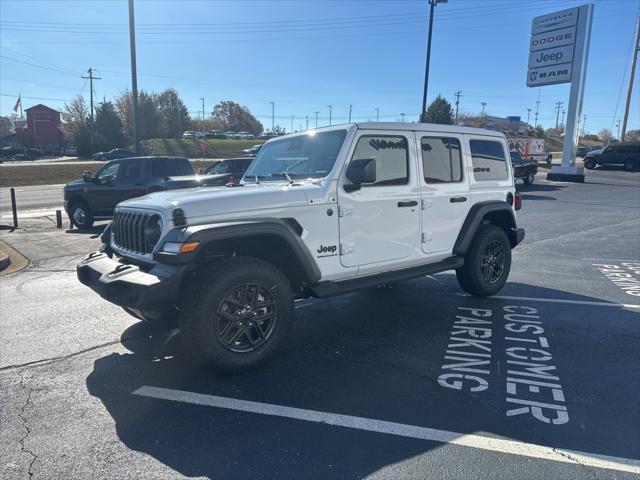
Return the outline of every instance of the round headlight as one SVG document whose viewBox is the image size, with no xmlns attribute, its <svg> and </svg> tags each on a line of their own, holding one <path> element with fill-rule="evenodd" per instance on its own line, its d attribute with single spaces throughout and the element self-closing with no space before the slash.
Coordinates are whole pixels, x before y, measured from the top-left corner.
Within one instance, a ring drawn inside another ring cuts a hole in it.
<svg viewBox="0 0 640 480">
<path fill-rule="evenodd" d="M 145 221 L 144 229 L 144 233 L 145 241 L 152 247 L 156 245 L 161 236 L 163 223 L 161 217 L 158 215 L 153 215 Z"/>
</svg>

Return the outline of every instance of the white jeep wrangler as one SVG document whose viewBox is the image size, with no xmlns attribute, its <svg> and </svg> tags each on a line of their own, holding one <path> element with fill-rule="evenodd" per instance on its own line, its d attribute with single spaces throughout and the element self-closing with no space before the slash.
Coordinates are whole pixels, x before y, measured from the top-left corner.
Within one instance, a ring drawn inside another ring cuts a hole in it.
<svg viewBox="0 0 640 480">
<path fill-rule="evenodd" d="M 497 293 L 506 282 L 511 266 L 511 250 L 524 239 L 524 230 L 516 226 L 515 210 L 520 209 L 520 196 L 515 190 L 506 139 L 502 134 L 486 130 L 431 124 L 364 123 L 334 126 L 275 138 L 264 144 L 240 184 L 223 188 L 204 187 L 154 193 L 118 204 L 112 223 L 102 233 L 103 246 L 77 265 L 78 280 L 140 319 L 160 321 L 175 320 L 197 356 L 221 369 L 235 370 L 255 365 L 269 356 L 283 339 L 291 323 L 294 299 L 335 295 L 453 269 L 462 288 L 473 295 L 486 296 Z"/>
</svg>

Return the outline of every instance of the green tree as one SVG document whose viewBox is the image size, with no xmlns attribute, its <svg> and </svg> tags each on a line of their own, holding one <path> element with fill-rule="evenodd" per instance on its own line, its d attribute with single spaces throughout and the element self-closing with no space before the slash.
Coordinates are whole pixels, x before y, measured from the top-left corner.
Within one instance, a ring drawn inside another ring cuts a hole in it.
<svg viewBox="0 0 640 480">
<path fill-rule="evenodd" d="M 71 140 L 78 149 L 78 155 L 83 156 L 91 154 L 91 134 L 89 114 L 89 109 L 87 104 L 82 96 L 76 96 L 69 104 L 65 104 L 63 111 L 61 112 L 62 126 L 63 133 L 66 138 Z"/>
<path fill-rule="evenodd" d="M 108 150 L 113 148 L 125 146 L 128 141 L 123 132 L 123 126 L 114 104 L 110 101 L 104 101 L 97 106 L 95 113 L 95 131 L 94 148 L 96 151 L 103 150 Z"/>
<path fill-rule="evenodd" d="M 161 113 L 158 107 L 156 96 L 141 89 L 138 96 L 137 127 L 138 140 L 153 138 L 159 138 L 164 128 L 165 117 Z M 123 131 L 131 141 L 133 138 L 133 104 L 132 95 L 129 90 L 125 90 L 116 98 L 115 103 L 116 109 L 123 125 Z"/>
<path fill-rule="evenodd" d="M 228 129 L 234 131 L 246 131 L 259 136 L 263 130 L 263 126 L 249 111 L 247 107 L 240 106 L 238 103 L 231 101 L 223 101 L 214 106 L 213 115 L 214 120 L 218 120 Z"/>
<path fill-rule="evenodd" d="M 155 95 L 155 99 L 159 113 L 162 119 L 162 130 L 160 133 L 161 138 L 180 138 L 183 132 L 189 128 L 191 124 L 191 120 L 186 106 L 175 89 L 167 89 Z"/>
<path fill-rule="evenodd" d="M 453 113 L 451 104 L 446 99 L 439 95 L 438 95 L 436 99 L 429 105 L 424 116 L 424 123 L 446 124 L 448 125 L 453 124 Z"/>
</svg>

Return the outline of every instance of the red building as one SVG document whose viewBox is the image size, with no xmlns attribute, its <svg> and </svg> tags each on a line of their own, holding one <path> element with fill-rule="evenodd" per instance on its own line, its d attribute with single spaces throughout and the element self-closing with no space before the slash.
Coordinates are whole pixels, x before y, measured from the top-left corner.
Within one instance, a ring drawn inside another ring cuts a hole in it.
<svg viewBox="0 0 640 480">
<path fill-rule="evenodd" d="M 60 150 L 62 146 L 63 136 L 60 128 L 61 124 L 61 117 L 60 112 L 43 104 L 39 104 L 26 109 L 26 124 L 27 136 L 34 147 L 54 151 Z"/>
</svg>

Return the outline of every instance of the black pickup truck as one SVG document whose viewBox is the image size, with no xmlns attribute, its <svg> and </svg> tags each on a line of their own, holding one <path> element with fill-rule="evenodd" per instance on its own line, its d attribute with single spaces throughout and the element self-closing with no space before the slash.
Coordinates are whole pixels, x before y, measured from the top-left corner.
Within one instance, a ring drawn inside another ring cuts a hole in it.
<svg viewBox="0 0 640 480">
<path fill-rule="evenodd" d="M 74 224 L 81 229 L 90 228 L 97 217 L 107 218 L 112 216 L 115 206 L 122 201 L 156 191 L 200 186 L 204 177 L 180 178 L 194 175 L 193 167 L 188 159 L 179 157 L 157 156 L 153 157 L 134 157 L 115 160 L 107 163 L 93 176 L 88 172 L 84 172 L 82 180 L 71 182 L 64 187 L 64 200 L 65 210 Z"/>
<path fill-rule="evenodd" d="M 525 185 L 530 185 L 534 182 L 535 176 L 538 170 L 538 162 L 533 159 L 526 160 L 522 158 L 519 152 L 512 151 L 510 153 L 512 164 L 514 180 L 522 179 Z"/>
</svg>

